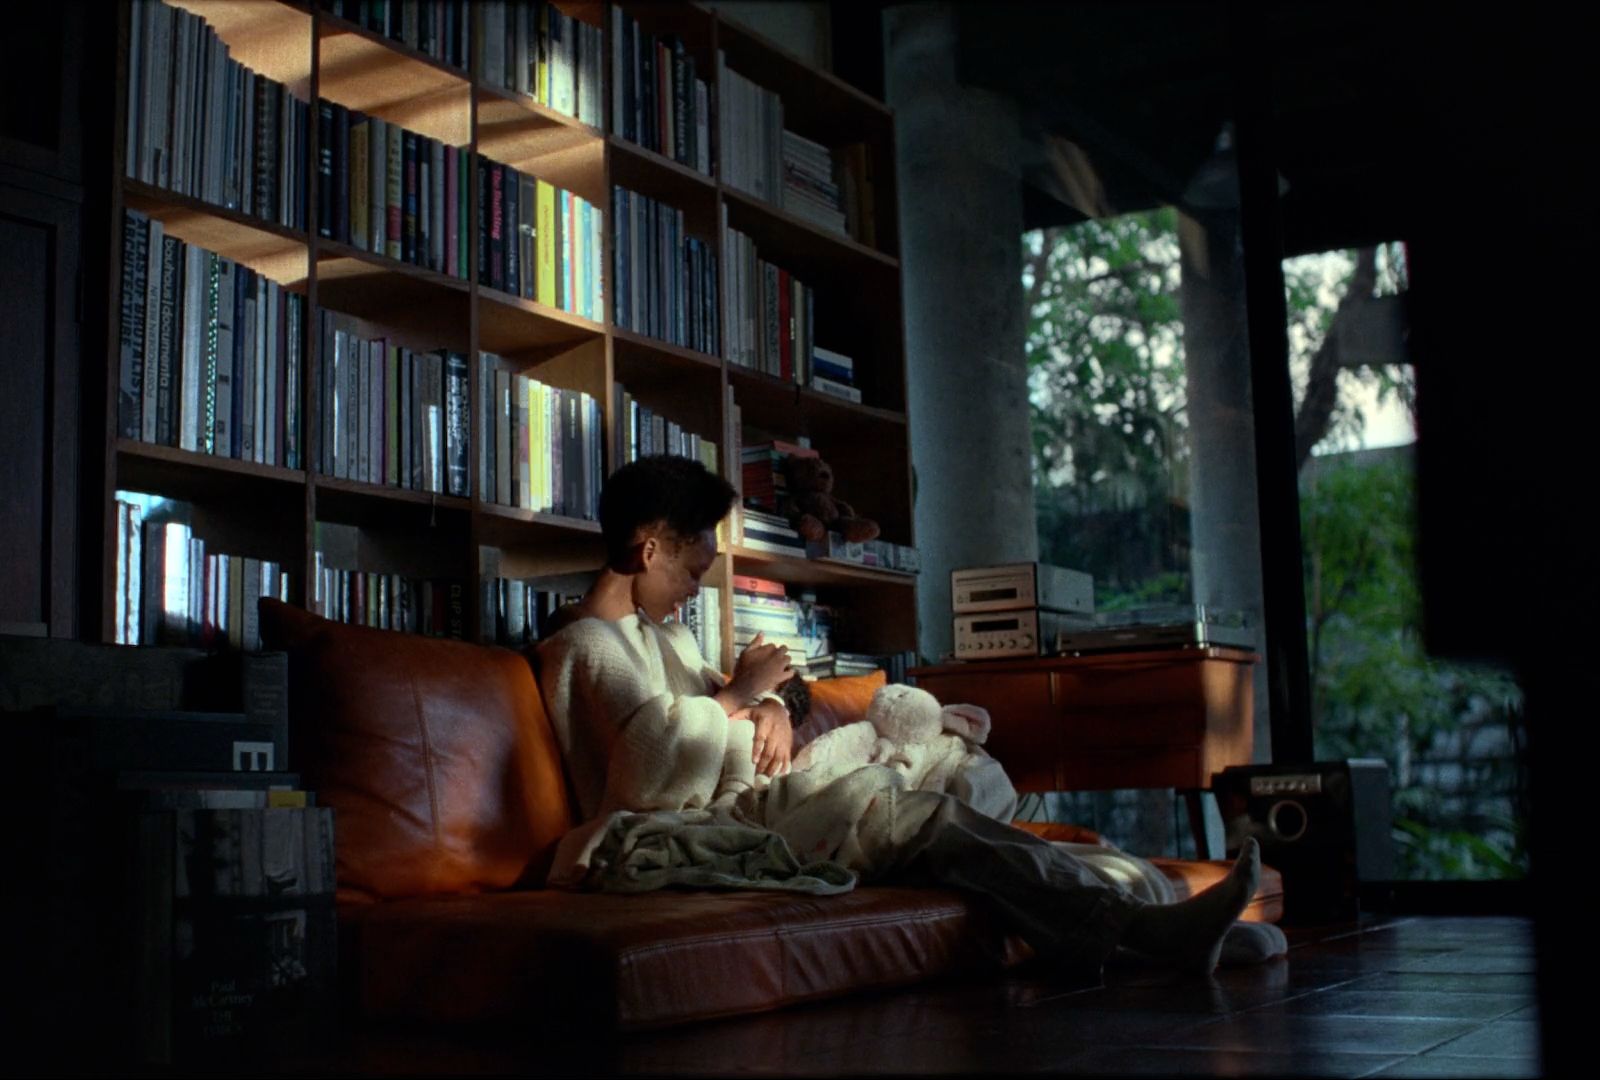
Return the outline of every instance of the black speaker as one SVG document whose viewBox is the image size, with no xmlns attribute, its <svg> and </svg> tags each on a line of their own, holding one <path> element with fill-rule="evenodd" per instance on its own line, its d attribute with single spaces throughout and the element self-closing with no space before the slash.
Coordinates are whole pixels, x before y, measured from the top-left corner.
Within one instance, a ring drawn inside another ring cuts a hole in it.
<svg viewBox="0 0 1600 1080">
<path fill-rule="evenodd" d="M 1311 924 L 1347 920 L 1359 914 L 1359 884 L 1393 880 L 1395 869 L 1388 763 L 1380 759 L 1351 759 L 1343 761 L 1229 767 L 1213 776 L 1213 788 L 1226 832 L 1227 853 L 1233 857 L 1247 836 L 1258 838 L 1264 862 L 1279 871 L 1283 878 L 1285 923 Z"/>
</svg>

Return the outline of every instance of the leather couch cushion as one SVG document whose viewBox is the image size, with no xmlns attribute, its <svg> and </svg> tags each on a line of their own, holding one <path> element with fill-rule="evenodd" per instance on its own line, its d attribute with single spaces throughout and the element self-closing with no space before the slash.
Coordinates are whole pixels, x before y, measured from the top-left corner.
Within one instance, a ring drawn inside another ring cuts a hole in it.
<svg viewBox="0 0 1600 1080">
<path fill-rule="evenodd" d="M 666 891 L 629 895 L 577 893 L 554 889 L 395 901 L 346 912 L 340 937 L 359 960 L 349 966 L 361 1014 L 374 1019 L 448 1021 L 564 1019 L 636 1029 L 756 1012 L 862 990 L 908 984 L 952 973 L 994 971 L 1032 956 L 1025 943 L 999 932 L 984 906 L 949 889 L 871 886 L 826 899 L 776 891 Z"/>
<path fill-rule="evenodd" d="M 391 898 L 503 888 L 542 881 L 557 842 L 571 824 L 559 751 L 527 662 L 510 650 L 338 624 L 274 600 L 262 599 L 259 610 L 264 644 L 289 653 L 291 698 L 290 763 L 320 802 L 336 810 L 337 881 L 341 900 Z"/>
</svg>

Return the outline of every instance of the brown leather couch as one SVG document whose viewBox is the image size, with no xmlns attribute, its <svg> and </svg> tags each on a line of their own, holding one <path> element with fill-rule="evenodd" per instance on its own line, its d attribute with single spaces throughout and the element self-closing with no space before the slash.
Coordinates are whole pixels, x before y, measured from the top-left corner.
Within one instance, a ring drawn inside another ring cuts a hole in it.
<svg viewBox="0 0 1600 1080">
<path fill-rule="evenodd" d="M 360 1016 L 375 1020 L 471 1021 L 539 1017 L 638 1029 L 759 1011 L 869 988 L 897 986 L 951 974 L 999 970 L 1029 959 L 1029 947 L 997 926 L 981 902 L 948 889 L 878 886 L 828 898 L 772 892 L 669 891 L 640 895 L 578 893 L 541 887 L 557 841 L 575 821 L 558 751 L 528 660 L 510 650 L 339 625 L 274 600 L 260 601 L 263 641 L 290 655 L 291 763 L 323 804 L 336 808 L 342 985 Z M 816 684 L 812 709 L 834 712 L 842 722 L 861 717 L 882 676 Z M 1183 894 L 1219 878 L 1226 864 L 1158 862 Z M 1281 882 L 1269 871 L 1247 917 L 1275 921 L 1281 914 Z M 1094 842 L 1094 834 L 1067 826 L 1024 825 L 1055 838 Z"/>
</svg>

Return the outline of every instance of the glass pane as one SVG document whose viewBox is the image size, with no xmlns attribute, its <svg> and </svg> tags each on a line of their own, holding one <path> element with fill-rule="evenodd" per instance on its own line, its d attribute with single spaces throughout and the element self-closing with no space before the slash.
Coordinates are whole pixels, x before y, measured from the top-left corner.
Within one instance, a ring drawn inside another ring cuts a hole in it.
<svg viewBox="0 0 1600 1080">
<path fill-rule="evenodd" d="M 1304 255 L 1284 262 L 1297 445 L 1316 757 L 1320 759 L 1383 758 L 1390 766 L 1398 874 L 1406 879 L 1519 878 L 1527 872 L 1522 696 L 1504 670 L 1434 660 L 1425 654 L 1421 630 L 1421 595 L 1416 563 L 1413 372 L 1405 352 L 1403 308 L 1406 274 L 1403 244 Z"/>
</svg>

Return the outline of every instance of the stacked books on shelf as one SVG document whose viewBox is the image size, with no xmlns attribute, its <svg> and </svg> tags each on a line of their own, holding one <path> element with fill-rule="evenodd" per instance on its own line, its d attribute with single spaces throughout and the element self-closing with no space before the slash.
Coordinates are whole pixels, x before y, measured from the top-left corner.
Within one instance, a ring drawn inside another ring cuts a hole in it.
<svg viewBox="0 0 1600 1080">
<path fill-rule="evenodd" d="M 711 243 L 686 233 L 683 211 L 619 186 L 613 186 L 615 320 L 617 327 L 713 355 L 718 349 L 717 315 L 717 258 Z"/>
<path fill-rule="evenodd" d="M 787 490 L 787 479 L 782 467 L 783 460 L 788 456 L 817 457 L 819 453 L 811 447 L 780 440 L 775 440 L 742 447 L 738 455 L 741 465 L 741 482 L 739 486 L 744 507 L 776 513 Z"/>
<path fill-rule="evenodd" d="M 327 618 L 345 623 L 381 629 L 459 639 L 465 639 L 465 587 L 458 580 L 431 580 L 395 574 L 346 570 L 326 565 L 322 551 L 316 552 L 313 611 Z"/>
<path fill-rule="evenodd" d="M 465 278 L 468 261 L 468 151 L 322 99 L 318 103 L 318 235 L 331 240 L 454 277 Z"/>
<path fill-rule="evenodd" d="M 582 599 L 580 594 L 571 594 L 537 588 L 537 580 L 491 577 L 483 581 L 484 598 L 483 625 L 486 634 L 494 644 L 511 647 L 520 647 L 540 640 L 547 636 L 551 621 L 559 608 Z"/>
<path fill-rule="evenodd" d="M 862 400 L 860 389 L 855 386 L 854 362 L 852 358 L 814 345 L 811 350 L 811 369 L 810 384 L 812 388 L 859 404 Z"/>
<path fill-rule="evenodd" d="M 332 14 L 425 54 L 442 63 L 465 71 L 469 68 L 471 32 L 470 26 L 471 0 L 343 0 L 321 0 L 321 6 Z"/>
<path fill-rule="evenodd" d="M 687 626 L 694 635 L 702 656 L 710 667 L 721 671 L 722 663 L 721 594 L 719 589 L 708 587 L 701 589 L 694 597 L 676 607 L 673 617 Z"/>
<path fill-rule="evenodd" d="M 847 541 L 838 532 L 829 532 L 822 541 L 806 543 L 806 553 L 809 558 L 841 562 L 911 574 L 920 572 L 920 556 L 915 548 L 877 539 L 864 541 Z"/>
<path fill-rule="evenodd" d="M 600 481 L 604 474 L 602 419 L 598 401 L 586 392 L 552 386 L 508 368 L 502 358 L 491 353 L 480 353 L 480 422 L 483 433 L 478 458 L 481 499 L 501 505 L 589 520 L 597 518 Z"/>
<path fill-rule="evenodd" d="M 381 338 L 365 338 L 348 327 L 341 315 L 321 311 L 321 473 L 331 477 L 464 497 L 468 495 L 468 365 L 464 354 L 451 351 L 415 352 Z"/>
<path fill-rule="evenodd" d="M 819 678 L 844 677 L 867 675 L 879 670 L 885 671 L 889 683 L 904 683 L 906 670 L 916 665 L 917 659 L 913 651 L 899 653 L 882 655 L 847 652 L 836 652 L 830 657 L 812 662 L 808 675 Z"/>
<path fill-rule="evenodd" d="M 835 164 L 829 148 L 786 129 L 782 134 L 783 179 L 782 202 L 784 209 L 823 229 L 847 236 L 846 214 L 842 208 L 841 190 L 835 179 Z"/>
<path fill-rule="evenodd" d="M 711 93 L 708 83 L 697 75 L 694 59 L 677 36 L 656 37 L 647 33 L 618 5 L 611 5 L 612 132 L 644 148 L 658 153 L 708 176 L 712 175 L 710 129 Z M 723 148 L 731 145 L 724 137 Z"/>
<path fill-rule="evenodd" d="M 753 550 L 802 558 L 806 557 L 806 542 L 782 515 L 751 508 L 747 505 L 741 512 L 740 544 Z"/>
<path fill-rule="evenodd" d="M 728 333 L 726 356 L 729 362 L 803 385 L 810 385 L 813 368 L 814 291 L 787 270 L 760 258 L 753 240 L 727 224 L 727 205 L 723 205 L 724 250 L 729 263 L 722 300 Z"/>
<path fill-rule="evenodd" d="M 831 609 L 817 602 L 814 594 L 806 593 L 797 598 L 788 597 L 783 583 L 746 575 L 733 575 L 733 621 L 736 652 L 747 648 L 757 633 L 762 633 L 764 642 L 787 646 L 792 667 L 803 677 L 815 677 L 812 664 L 821 668 L 831 659 L 833 616 Z"/>
<path fill-rule="evenodd" d="M 123 437 L 269 465 L 300 468 L 300 414 L 304 298 L 226 258 L 166 234 L 162 222 L 134 211 L 124 212 L 117 431 Z"/>
<path fill-rule="evenodd" d="M 603 210 L 577 195 L 499 163 L 480 158 L 478 173 L 479 220 L 478 229 L 478 284 L 598 321 L 603 317 L 602 262 Z"/>
<path fill-rule="evenodd" d="M 289 574 L 276 562 L 206 550 L 206 542 L 187 523 L 148 521 L 140 502 L 117 499 L 118 549 L 116 568 L 116 644 L 196 645 L 203 647 L 227 645 L 235 649 L 256 650 L 260 648 L 257 602 L 263 595 L 289 600 Z"/>
<path fill-rule="evenodd" d="M 310 114 L 309 104 L 295 97 L 285 85 L 252 70 L 231 58 L 229 48 L 200 15 L 154 0 L 143 0 L 133 5 L 129 49 L 125 173 L 130 178 L 301 231 L 307 227 L 307 178 L 305 166 Z"/>
<path fill-rule="evenodd" d="M 645 456 L 666 454 L 696 459 L 713 473 L 718 471 L 717 445 L 710 439 L 685 430 L 678 424 L 642 405 L 621 383 L 614 384 L 615 400 L 614 429 L 617 441 L 613 451 L 618 466 Z"/>
<path fill-rule="evenodd" d="M 596 128 L 602 126 L 602 29 L 564 13 L 557 5 L 541 0 L 500 0 L 479 5 L 482 34 L 480 79 L 487 85 L 532 97 L 539 103 Z"/>
</svg>

